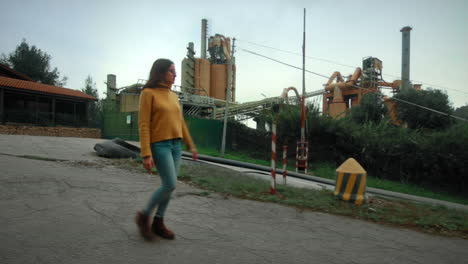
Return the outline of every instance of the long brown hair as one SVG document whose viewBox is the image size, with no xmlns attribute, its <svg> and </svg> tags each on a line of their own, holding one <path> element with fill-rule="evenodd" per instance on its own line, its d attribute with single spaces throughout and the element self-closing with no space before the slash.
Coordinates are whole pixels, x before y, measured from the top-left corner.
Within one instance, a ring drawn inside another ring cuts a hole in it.
<svg viewBox="0 0 468 264">
<path fill-rule="evenodd" d="M 143 87 L 143 89 L 146 88 L 152 88 L 156 87 L 159 82 L 163 81 L 163 77 L 164 75 L 169 69 L 172 64 L 174 64 L 171 60 L 162 58 L 158 59 L 154 62 L 150 72 L 148 80 L 146 83 Z"/>
</svg>

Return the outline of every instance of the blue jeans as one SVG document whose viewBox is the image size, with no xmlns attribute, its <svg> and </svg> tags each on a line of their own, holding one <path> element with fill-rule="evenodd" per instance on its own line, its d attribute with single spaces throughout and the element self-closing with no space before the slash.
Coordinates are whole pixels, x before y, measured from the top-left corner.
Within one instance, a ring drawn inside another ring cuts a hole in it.
<svg viewBox="0 0 468 264">
<path fill-rule="evenodd" d="M 163 217 L 168 205 L 172 193 L 176 186 L 178 171 L 181 159 L 181 139 L 172 139 L 153 143 L 151 144 L 152 156 L 161 179 L 162 184 L 153 194 L 144 211 L 145 215 L 150 215 L 157 205 L 158 207 L 156 214 L 157 217 Z"/>
</svg>

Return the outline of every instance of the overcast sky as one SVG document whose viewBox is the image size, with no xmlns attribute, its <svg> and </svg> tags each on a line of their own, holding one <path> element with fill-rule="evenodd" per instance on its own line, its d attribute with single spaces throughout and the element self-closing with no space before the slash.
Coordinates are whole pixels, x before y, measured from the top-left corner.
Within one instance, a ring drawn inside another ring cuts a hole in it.
<svg viewBox="0 0 468 264">
<path fill-rule="evenodd" d="M 303 65 L 301 56 L 257 46 L 253 43 L 301 54 L 303 19 L 303 8 L 307 8 L 306 27 L 306 55 L 313 57 L 306 60 L 306 69 L 328 76 L 338 70 L 344 75 L 352 74 L 354 67 L 361 67 L 363 57 L 372 56 L 382 60 L 384 77 L 387 81 L 394 81 L 401 73 L 401 27 L 411 26 L 411 71 L 410 76 L 414 83 L 423 83 L 423 88 L 432 87 L 446 90 L 455 108 L 468 103 L 468 41 L 468 0 L 433 1 L 410 0 L 357 0 L 259 1 L 251 0 L 223 1 L 174 1 L 126 1 L 94 0 L 69 1 L 59 0 L 0 0 L 1 11 L 0 22 L 0 53 L 11 53 L 24 37 L 30 45 L 34 45 L 52 56 L 51 66 L 58 68 L 61 74 L 68 77 L 67 88 L 82 89 L 88 74 L 95 80 L 100 96 L 104 96 L 106 74 L 116 74 L 118 87 L 130 85 L 141 79 L 147 79 L 150 68 L 155 59 L 163 57 L 174 61 L 179 71 L 182 60 L 185 56 L 188 42 L 195 42 L 196 56 L 200 56 L 201 18 L 208 18 L 209 36 L 217 33 L 236 38 L 237 86 L 237 102 L 245 102 L 262 99 L 262 94 L 277 97 L 285 87 L 294 86 L 302 91 L 302 72 L 248 53 L 242 49 L 253 51 L 298 66 Z M 306 73 L 306 91 L 320 90 L 327 79 Z M 352 67 L 335 64 L 314 58 L 328 60 Z"/>
</svg>

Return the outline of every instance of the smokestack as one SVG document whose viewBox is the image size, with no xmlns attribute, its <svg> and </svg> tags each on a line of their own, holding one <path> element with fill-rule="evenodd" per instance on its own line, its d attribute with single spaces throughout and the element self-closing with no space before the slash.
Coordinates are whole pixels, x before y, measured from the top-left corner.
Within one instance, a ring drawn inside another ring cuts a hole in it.
<svg viewBox="0 0 468 264">
<path fill-rule="evenodd" d="M 406 90 L 410 88 L 411 88 L 410 77 L 410 32 L 412 28 L 408 26 L 406 26 L 399 31 L 402 32 L 402 65 L 401 70 L 402 86 L 402 90 Z"/>
<path fill-rule="evenodd" d="M 207 40 L 207 19 L 202 19 L 202 23 L 201 38 L 201 57 L 202 59 L 206 59 L 207 58 L 206 54 L 207 48 L 206 44 Z"/>
<path fill-rule="evenodd" d="M 116 75 L 112 74 L 108 74 L 107 77 L 107 98 L 113 100 L 117 99 L 116 98 L 116 90 L 117 92 L 116 85 Z"/>
</svg>

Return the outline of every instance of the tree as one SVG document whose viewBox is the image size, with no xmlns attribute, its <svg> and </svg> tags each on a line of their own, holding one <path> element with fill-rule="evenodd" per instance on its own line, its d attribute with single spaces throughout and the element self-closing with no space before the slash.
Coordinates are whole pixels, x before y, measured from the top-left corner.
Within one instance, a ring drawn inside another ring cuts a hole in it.
<svg viewBox="0 0 468 264">
<path fill-rule="evenodd" d="M 424 128 L 427 129 L 433 129 L 440 130 L 448 128 L 452 123 L 451 118 L 446 115 L 442 114 L 426 109 L 400 101 L 398 100 L 396 105 L 399 119 L 407 123 L 409 128 L 418 129 Z M 451 115 L 454 111 L 448 99 L 448 95 L 440 90 L 430 88 L 427 90 L 421 90 L 409 89 L 401 92 L 395 96 L 395 98 L 413 103 L 433 110 Z"/>
<path fill-rule="evenodd" d="M 35 81 L 56 86 L 64 86 L 67 80 L 67 76 L 60 79 L 60 74 L 57 68 L 51 69 L 50 63 L 51 57 L 50 55 L 44 52 L 33 45 L 31 47 L 24 38 L 19 46 L 18 45 L 14 51 L 7 55 L 3 54 L 0 62 L 8 66 L 14 70 L 27 75 Z"/>
<path fill-rule="evenodd" d="M 455 116 L 463 118 L 468 119 L 468 104 L 463 106 L 462 106 L 458 108 L 454 111 L 454 114 Z"/>
<path fill-rule="evenodd" d="M 386 107 L 382 98 L 379 94 L 375 93 L 365 94 L 362 98 L 360 105 L 355 107 L 351 108 L 350 116 L 353 121 L 359 124 L 362 124 L 372 122 L 377 124 L 381 122 L 385 115 L 387 111 L 387 107 Z"/>
<path fill-rule="evenodd" d="M 90 127 L 100 127 L 102 123 L 103 114 L 102 111 L 102 104 L 103 104 L 102 100 L 97 100 L 99 101 L 90 101 L 88 104 L 88 109 L 89 123 L 88 123 Z M 85 80 L 85 87 L 81 89 L 81 91 L 87 94 L 96 98 L 98 98 L 98 92 L 96 87 L 96 83 L 95 83 L 90 75 L 88 75 L 88 76 Z"/>
<path fill-rule="evenodd" d="M 85 86 L 81 91 L 87 94 L 96 98 L 98 98 L 98 93 L 95 82 L 93 82 L 93 80 L 91 76 L 89 74 L 85 81 Z"/>
</svg>

